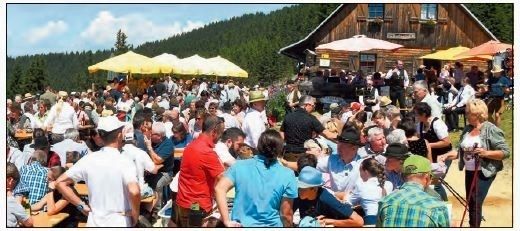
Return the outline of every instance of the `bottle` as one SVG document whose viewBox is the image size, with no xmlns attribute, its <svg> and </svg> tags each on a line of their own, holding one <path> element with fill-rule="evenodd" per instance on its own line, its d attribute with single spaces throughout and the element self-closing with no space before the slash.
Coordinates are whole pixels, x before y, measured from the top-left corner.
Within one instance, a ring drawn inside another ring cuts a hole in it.
<svg viewBox="0 0 520 231">
<path fill-rule="evenodd" d="M 190 211 L 188 218 L 188 227 L 201 227 L 202 223 L 203 215 L 202 211 L 200 210 L 200 206 L 198 202 L 196 202 L 191 204 Z"/>
<path fill-rule="evenodd" d="M 22 202 L 22 206 L 24 207 L 26 214 L 29 214 L 27 215 L 31 216 L 31 208 L 30 203 L 29 203 L 27 198 L 25 197 L 23 197 Z"/>
</svg>

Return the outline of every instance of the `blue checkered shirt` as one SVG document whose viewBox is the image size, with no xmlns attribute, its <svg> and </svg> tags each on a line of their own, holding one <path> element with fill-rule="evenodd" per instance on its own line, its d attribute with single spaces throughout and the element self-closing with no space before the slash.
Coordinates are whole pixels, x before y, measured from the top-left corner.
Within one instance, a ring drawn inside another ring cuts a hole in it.
<svg viewBox="0 0 520 231">
<path fill-rule="evenodd" d="M 31 205 L 40 201 L 44 197 L 48 190 L 47 187 L 48 183 L 47 178 L 48 169 L 44 167 L 38 162 L 35 161 L 30 164 L 22 166 L 20 173 L 20 182 L 15 189 L 14 192 L 15 195 L 23 193 L 28 191 L 28 200 Z"/>
<path fill-rule="evenodd" d="M 437 198 L 434 197 L 425 192 L 423 186 L 417 183 L 411 182 L 405 182 L 399 189 L 399 190 L 383 198 L 379 203 L 376 227 L 450 227 L 450 219 L 448 214 L 448 210 L 445 203 Z"/>
</svg>

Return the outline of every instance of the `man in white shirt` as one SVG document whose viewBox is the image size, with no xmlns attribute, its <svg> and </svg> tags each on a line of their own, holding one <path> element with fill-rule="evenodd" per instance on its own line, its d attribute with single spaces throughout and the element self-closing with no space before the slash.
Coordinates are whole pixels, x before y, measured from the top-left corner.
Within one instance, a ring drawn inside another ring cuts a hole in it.
<svg viewBox="0 0 520 231">
<path fill-rule="evenodd" d="M 440 104 L 434 97 L 429 94 L 427 82 L 423 80 L 421 80 L 416 82 L 413 85 L 413 95 L 417 103 L 418 102 L 424 102 L 428 104 L 431 108 L 431 112 L 432 118 L 436 117 L 440 119 L 442 115 L 441 105 Z"/>
<path fill-rule="evenodd" d="M 163 94 L 160 101 L 159 100 L 158 105 L 166 110 L 169 110 L 170 106 L 170 104 L 167 94 Z"/>
<path fill-rule="evenodd" d="M 390 91 L 390 98 L 394 106 L 397 106 L 396 102 L 399 102 L 399 107 L 402 109 L 406 107 L 405 101 L 404 90 L 409 84 L 409 77 L 407 73 L 404 69 L 404 65 L 401 60 L 397 60 L 395 68 L 388 71 L 385 78 L 391 80 L 389 81 Z"/>
<path fill-rule="evenodd" d="M 7 152 L 6 150 L 7 156 L 7 163 L 14 163 L 18 170 L 22 169 L 21 168 L 21 167 L 27 164 L 31 156 L 32 152 L 30 153 L 25 153 L 21 151 L 17 148 L 7 145 Z"/>
<path fill-rule="evenodd" d="M 459 91 L 454 100 L 448 105 L 444 111 L 444 113 L 446 116 L 446 123 L 448 127 L 448 132 L 458 128 L 458 114 L 465 114 L 465 106 L 467 102 L 475 97 L 475 91 L 469 82 L 469 78 L 465 77 L 462 82 L 462 86 Z"/>
<path fill-rule="evenodd" d="M 214 150 L 218 155 L 220 160 L 226 169 L 228 168 L 236 162 L 235 158 L 239 149 L 240 144 L 244 143 L 245 134 L 241 130 L 237 128 L 231 128 L 226 130 L 225 130 L 221 138 L 215 146 Z"/>
<path fill-rule="evenodd" d="M 64 135 L 64 140 L 51 146 L 51 151 L 53 151 L 59 155 L 61 162 L 61 166 L 64 167 L 66 166 L 66 153 L 71 151 L 75 151 L 79 153 L 80 158 L 88 154 L 90 150 L 84 141 L 80 140 L 79 134 L 78 130 L 71 128 L 72 129 L 67 129 Z"/>
<path fill-rule="evenodd" d="M 251 91 L 249 98 L 250 108 L 245 117 L 242 126 L 242 131 L 246 134 L 246 138 L 245 143 L 252 147 L 256 149 L 260 135 L 266 130 L 267 125 L 265 120 L 265 116 L 263 114 L 265 110 L 266 100 L 263 92 L 259 91 Z"/>
<path fill-rule="evenodd" d="M 68 201 L 84 214 L 88 216 L 87 227 L 134 227 L 137 223 L 139 215 L 140 196 L 140 192 L 135 165 L 126 158 L 122 156 L 119 150 L 123 144 L 123 137 L 122 130 L 125 124 L 119 121 L 115 116 L 101 117 L 98 126 L 98 131 L 105 145 L 100 151 L 92 153 L 79 160 L 76 164 L 63 174 L 56 181 L 56 185 L 57 189 L 63 196 Z M 85 204 L 73 191 L 70 185 L 79 181 L 85 181 L 88 188 L 89 205 Z"/>
</svg>

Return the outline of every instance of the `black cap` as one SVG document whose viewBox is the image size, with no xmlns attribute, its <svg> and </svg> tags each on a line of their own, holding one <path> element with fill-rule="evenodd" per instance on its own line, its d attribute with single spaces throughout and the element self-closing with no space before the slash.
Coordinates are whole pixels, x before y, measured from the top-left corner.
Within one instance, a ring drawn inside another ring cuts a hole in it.
<svg viewBox="0 0 520 231">
<path fill-rule="evenodd" d="M 360 146 L 363 146 L 360 141 L 360 134 L 358 130 L 353 127 L 347 127 L 342 131 L 340 136 L 338 136 L 338 140 L 339 142 L 348 143 Z"/>
<path fill-rule="evenodd" d="M 409 156 L 408 148 L 406 145 L 399 143 L 393 143 L 388 145 L 384 154 L 383 155 L 383 156 L 388 157 L 393 157 L 395 158 L 404 160 L 405 159 Z"/>
</svg>

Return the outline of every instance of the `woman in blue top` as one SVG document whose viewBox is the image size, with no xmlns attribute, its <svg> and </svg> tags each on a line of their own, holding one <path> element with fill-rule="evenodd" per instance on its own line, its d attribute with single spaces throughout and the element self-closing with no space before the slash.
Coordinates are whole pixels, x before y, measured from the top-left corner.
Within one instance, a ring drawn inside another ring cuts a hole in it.
<svg viewBox="0 0 520 231">
<path fill-rule="evenodd" d="M 221 216 L 223 223 L 228 227 L 292 227 L 293 223 L 293 214 L 292 207 L 293 199 L 298 197 L 296 179 L 293 172 L 289 169 L 282 166 L 276 159 L 283 153 L 283 140 L 278 132 L 274 130 L 268 130 L 260 135 L 258 146 L 258 154 L 251 159 L 238 161 L 226 171 L 223 177 L 221 177 L 215 187 L 215 192 L 216 200 Z M 229 215 L 226 198 L 226 193 L 233 187 L 235 187 L 235 199 L 231 219 Z"/>
</svg>

